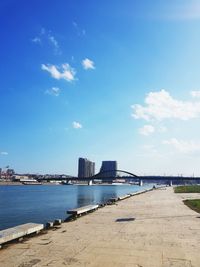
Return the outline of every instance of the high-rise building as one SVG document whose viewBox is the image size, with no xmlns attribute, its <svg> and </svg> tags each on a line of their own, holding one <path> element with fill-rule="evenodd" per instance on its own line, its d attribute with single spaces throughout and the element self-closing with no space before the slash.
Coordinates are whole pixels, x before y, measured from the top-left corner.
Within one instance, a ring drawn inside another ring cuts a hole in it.
<svg viewBox="0 0 200 267">
<path fill-rule="evenodd" d="M 117 167 L 117 161 L 102 161 L 102 165 L 100 169 L 100 172 L 104 172 L 103 177 L 116 177 L 117 175 L 117 171 L 116 173 Z"/>
<path fill-rule="evenodd" d="M 95 162 L 92 162 L 91 169 L 92 176 L 95 175 Z"/>
<path fill-rule="evenodd" d="M 85 178 L 93 176 L 95 173 L 95 163 L 91 161 L 86 158 L 79 158 L 78 167 L 78 178 Z"/>
</svg>

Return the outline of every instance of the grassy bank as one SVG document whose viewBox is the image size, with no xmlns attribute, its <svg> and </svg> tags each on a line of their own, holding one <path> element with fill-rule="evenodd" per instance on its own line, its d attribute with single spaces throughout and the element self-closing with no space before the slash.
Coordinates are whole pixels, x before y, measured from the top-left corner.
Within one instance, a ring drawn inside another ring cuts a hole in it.
<svg viewBox="0 0 200 267">
<path fill-rule="evenodd" d="M 200 185 L 190 185 L 188 186 L 179 186 L 174 188 L 174 192 L 177 193 L 200 193 Z"/>
<path fill-rule="evenodd" d="M 186 205 L 193 210 L 199 213 L 200 213 L 200 199 L 194 199 L 192 200 L 185 200 L 183 201 L 185 205 Z"/>
</svg>

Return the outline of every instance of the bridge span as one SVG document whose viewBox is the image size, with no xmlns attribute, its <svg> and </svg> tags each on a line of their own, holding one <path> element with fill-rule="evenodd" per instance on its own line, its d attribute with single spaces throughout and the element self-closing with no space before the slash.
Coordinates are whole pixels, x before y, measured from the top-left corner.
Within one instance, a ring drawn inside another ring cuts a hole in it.
<svg viewBox="0 0 200 267">
<path fill-rule="evenodd" d="M 130 180 L 128 181 L 138 182 L 138 184 L 143 185 L 143 182 L 159 182 L 161 181 L 166 183 L 170 185 L 175 184 L 182 184 L 187 183 L 200 184 L 200 177 L 188 176 L 168 176 L 164 175 L 158 176 L 150 175 L 152 176 L 140 176 L 128 171 L 124 170 L 114 170 L 110 171 L 106 171 L 100 172 L 92 176 L 88 177 L 84 177 L 80 178 L 76 177 L 57 177 L 54 179 L 51 177 L 44 178 L 40 177 L 40 178 L 36 180 L 40 181 L 44 181 L 57 180 L 64 181 L 68 182 L 73 181 L 79 182 L 84 181 L 88 182 L 88 184 L 90 184 L 96 180 L 100 180 L 103 182 L 110 182 L 114 181 L 118 179 L 125 179 L 126 181 Z M 115 175 L 114 177 L 113 175 L 114 171 L 116 173 L 125 174 L 121 176 Z"/>
</svg>

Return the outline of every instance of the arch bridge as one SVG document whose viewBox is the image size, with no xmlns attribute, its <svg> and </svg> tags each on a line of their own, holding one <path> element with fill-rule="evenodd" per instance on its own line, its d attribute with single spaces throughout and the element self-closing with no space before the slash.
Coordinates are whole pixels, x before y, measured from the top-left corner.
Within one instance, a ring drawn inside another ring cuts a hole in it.
<svg viewBox="0 0 200 267">
<path fill-rule="evenodd" d="M 199 184 L 200 182 L 200 177 L 172 176 L 139 176 L 131 172 L 123 170 L 114 170 L 110 171 L 106 171 L 100 172 L 90 177 L 85 178 L 88 182 L 88 184 L 91 184 L 93 180 L 98 179 L 102 180 L 103 181 L 111 181 L 122 178 L 123 179 L 129 180 L 133 180 L 137 182 L 141 186 L 143 185 L 143 181 L 150 182 L 160 182 L 160 181 L 164 182 L 169 185 L 172 186 L 173 183 L 178 184 L 182 184 L 187 183 L 185 184 L 190 184 L 194 183 L 195 184 Z M 122 173 L 127 174 L 122 176 L 117 176 L 116 173 Z"/>
<path fill-rule="evenodd" d="M 139 184 L 139 185 L 143 185 L 143 181 L 150 182 L 150 181 L 157 182 L 155 181 L 160 182 L 160 181 L 165 182 L 170 185 L 172 185 L 172 182 L 176 184 L 192 183 L 196 184 L 200 184 L 200 177 L 196 177 L 192 176 L 188 177 L 184 176 L 165 176 L 167 175 L 159 176 L 139 176 L 131 172 L 124 170 L 118 169 L 120 170 L 115 169 L 117 170 L 113 170 L 100 172 L 92 176 L 88 177 L 84 177 L 80 178 L 76 177 L 51 177 L 43 178 L 45 177 L 40 178 L 36 178 L 39 182 L 43 181 L 58 180 L 64 181 L 68 183 L 71 181 L 87 181 L 89 185 L 93 183 L 91 182 L 95 180 L 95 179 L 110 182 L 114 180 L 119 179 L 133 180 Z M 121 176 L 115 175 L 118 173 L 123 173 L 126 175 Z"/>
<path fill-rule="evenodd" d="M 115 175 L 114 176 L 112 175 L 109 176 L 109 174 L 118 173 L 118 172 L 127 174 L 127 176 L 128 174 L 131 179 L 131 177 L 134 178 L 140 178 L 137 175 L 127 171 L 123 170 L 110 170 L 106 171 L 100 172 L 90 177 L 90 179 L 94 180 L 92 179 L 104 178 L 102 179 L 108 178 L 112 178 L 113 180 L 121 177 Z"/>
<path fill-rule="evenodd" d="M 143 184 L 143 182 L 141 178 L 135 174 L 131 172 L 123 170 L 118 169 L 116 170 L 100 171 L 100 172 L 90 177 L 88 177 L 88 184 L 91 184 L 93 180 L 98 179 L 99 179 L 105 182 L 110 182 L 117 179 L 132 179 L 137 180 L 140 186 L 144 185 Z M 126 175 L 121 176 L 117 175 L 117 173 L 122 173 Z"/>
</svg>

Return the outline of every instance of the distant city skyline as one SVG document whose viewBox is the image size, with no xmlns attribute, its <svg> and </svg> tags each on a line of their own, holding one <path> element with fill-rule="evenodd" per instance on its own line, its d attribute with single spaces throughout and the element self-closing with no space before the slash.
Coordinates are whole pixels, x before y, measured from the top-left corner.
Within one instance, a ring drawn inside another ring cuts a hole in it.
<svg viewBox="0 0 200 267">
<path fill-rule="evenodd" d="M 109 160 L 110 161 L 106 160 L 108 161 L 102 161 L 102 164 L 99 172 L 102 173 L 103 173 L 103 177 L 116 177 L 117 175 L 116 169 L 117 170 L 118 170 L 118 166 L 117 161 L 111 160 L 113 161 Z"/>
<path fill-rule="evenodd" d="M 0 46 L 1 65 L 0 94 L 1 111 L 0 116 L 0 167 L 4 168 L 8 165 L 18 173 L 65 173 L 77 176 L 77 160 L 81 154 L 96 163 L 96 170 L 100 169 L 102 160 L 114 159 L 120 164 L 120 168 L 139 175 L 200 175 L 200 64 L 200 2 L 196 0 L 170 0 L 166 1 L 152 0 L 99 1 L 63 0 L 58 1 L 36 0 L 32 1 L 2 0 L 0 4 L 1 41 Z"/>
<path fill-rule="evenodd" d="M 93 162 L 90 160 L 86 158 L 81 158 L 81 156 L 78 160 L 78 178 L 82 178 L 89 177 L 93 176 L 95 173 L 95 162 Z"/>
</svg>

